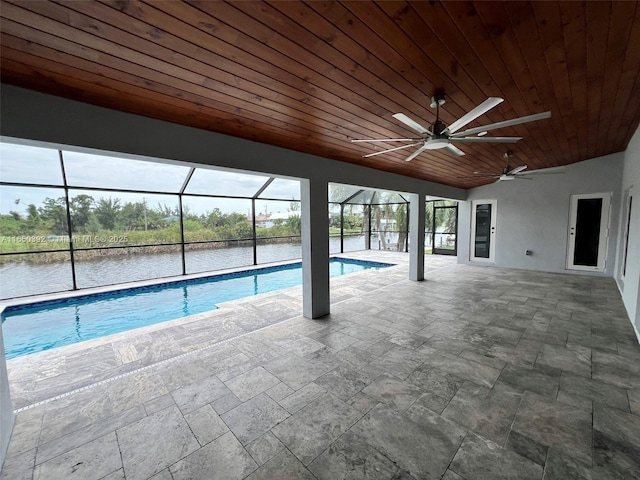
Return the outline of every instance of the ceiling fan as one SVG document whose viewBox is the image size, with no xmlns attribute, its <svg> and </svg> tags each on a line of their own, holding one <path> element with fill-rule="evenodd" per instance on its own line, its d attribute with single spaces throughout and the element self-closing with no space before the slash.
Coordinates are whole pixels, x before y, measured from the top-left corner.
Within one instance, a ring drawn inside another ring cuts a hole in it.
<svg viewBox="0 0 640 480">
<path fill-rule="evenodd" d="M 460 129 L 499 104 L 505 100 L 498 97 L 490 97 L 482 103 L 447 127 L 439 118 L 439 109 L 445 102 L 444 94 L 440 93 L 431 98 L 431 108 L 436 108 L 436 119 L 431 128 L 426 128 L 403 113 L 395 113 L 393 117 L 419 133 L 421 137 L 409 138 L 363 139 L 352 139 L 351 142 L 413 142 L 406 145 L 364 155 L 364 158 L 391 152 L 410 147 L 418 146 L 420 147 L 404 160 L 409 162 L 426 150 L 445 149 L 459 157 L 465 153 L 452 143 L 475 143 L 479 142 L 496 143 L 515 143 L 523 137 L 491 137 L 485 136 L 488 131 L 496 129 L 544 119 L 552 116 L 550 111 L 537 114 L 526 116 L 469 129 L 459 132 Z"/>
<path fill-rule="evenodd" d="M 527 169 L 527 165 L 523 165 L 511 168 L 509 164 L 510 159 L 513 155 L 513 152 L 509 150 L 503 156 L 506 160 L 506 165 L 501 173 L 483 173 L 475 172 L 474 176 L 458 177 L 459 178 L 495 178 L 497 182 L 517 179 L 532 180 L 529 176 L 533 176 L 543 174 L 551 174 L 564 173 L 565 169 L 564 167 L 555 167 L 525 171 Z"/>
</svg>

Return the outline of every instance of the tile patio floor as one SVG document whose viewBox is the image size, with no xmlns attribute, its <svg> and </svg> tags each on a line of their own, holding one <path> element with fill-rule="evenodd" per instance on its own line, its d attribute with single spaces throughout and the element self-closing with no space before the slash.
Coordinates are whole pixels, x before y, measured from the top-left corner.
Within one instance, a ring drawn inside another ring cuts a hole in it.
<svg viewBox="0 0 640 480">
<path fill-rule="evenodd" d="M 640 479 L 640 348 L 612 279 L 457 265 L 452 258 L 427 256 L 427 281 L 407 281 L 407 255 L 375 252 L 376 259 L 398 262 L 398 266 L 379 271 L 368 271 L 332 280 L 332 314 L 323 320 L 302 319 L 300 287 L 229 303 L 213 312 L 8 361 L 17 419 L 1 478 L 8 480 L 104 479 L 113 480 L 244 479 L 563 479 Z M 350 257 L 372 257 L 372 253 L 361 252 Z"/>
</svg>

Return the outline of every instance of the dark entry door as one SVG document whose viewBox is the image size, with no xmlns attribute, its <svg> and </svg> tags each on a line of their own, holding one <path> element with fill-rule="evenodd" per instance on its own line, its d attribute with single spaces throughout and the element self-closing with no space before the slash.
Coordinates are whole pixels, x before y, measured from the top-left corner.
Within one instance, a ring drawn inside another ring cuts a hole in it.
<svg viewBox="0 0 640 480">
<path fill-rule="evenodd" d="M 457 255 L 457 226 L 458 208 L 456 204 L 453 206 L 434 206 L 433 222 L 432 229 L 432 254 Z"/>
</svg>

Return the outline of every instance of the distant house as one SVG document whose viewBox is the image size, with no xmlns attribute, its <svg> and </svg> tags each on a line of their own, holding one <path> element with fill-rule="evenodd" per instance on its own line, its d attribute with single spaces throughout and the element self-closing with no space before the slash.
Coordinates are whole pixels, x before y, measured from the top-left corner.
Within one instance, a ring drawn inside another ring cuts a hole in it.
<svg viewBox="0 0 640 480">
<path fill-rule="evenodd" d="M 276 221 L 281 220 L 283 223 L 291 217 L 294 216 L 298 216 L 301 214 L 298 212 L 287 211 L 289 212 L 278 212 L 262 214 L 257 214 L 255 218 L 256 223 L 256 227 L 269 228 L 275 225 Z M 252 219 L 249 217 L 247 218 L 250 220 Z"/>
</svg>

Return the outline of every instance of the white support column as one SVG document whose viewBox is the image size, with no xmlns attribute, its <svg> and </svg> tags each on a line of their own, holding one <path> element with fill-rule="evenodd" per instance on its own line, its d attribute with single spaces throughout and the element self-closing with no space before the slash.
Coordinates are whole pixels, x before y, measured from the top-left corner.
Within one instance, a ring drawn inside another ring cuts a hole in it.
<svg viewBox="0 0 640 480">
<path fill-rule="evenodd" d="M 0 468 L 1 470 L 12 431 L 14 421 L 14 417 L 10 393 L 3 340 L 2 328 L 0 325 Z"/>
<path fill-rule="evenodd" d="M 424 268 L 425 252 L 424 248 L 425 234 L 425 194 L 410 194 L 409 241 L 409 251 L 410 255 L 409 259 L 410 263 L 409 268 L 409 280 L 418 281 L 424 280 Z"/>
<path fill-rule="evenodd" d="M 303 315 L 308 318 L 318 318 L 330 313 L 329 267 L 328 263 L 329 253 L 328 189 L 328 182 L 324 180 L 304 180 L 300 182 L 301 191 L 302 255 L 303 277 Z"/>
</svg>

